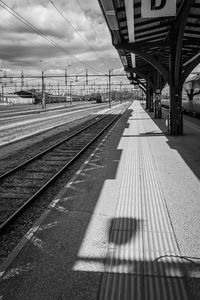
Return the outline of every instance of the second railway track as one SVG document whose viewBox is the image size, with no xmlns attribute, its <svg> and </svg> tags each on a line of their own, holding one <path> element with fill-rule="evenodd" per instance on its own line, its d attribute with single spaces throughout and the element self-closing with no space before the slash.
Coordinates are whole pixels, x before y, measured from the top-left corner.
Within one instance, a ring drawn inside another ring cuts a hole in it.
<svg viewBox="0 0 200 300">
<path fill-rule="evenodd" d="M 37 199 L 41 193 L 45 191 L 47 188 L 61 173 L 69 168 L 70 164 L 76 160 L 80 155 L 86 149 L 120 116 L 122 112 L 122 108 L 115 110 L 115 113 L 109 114 L 80 130 L 39 154 L 33 157 L 29 160 L 0 176 L 0 203 L 1 207 L 0 212 L 0 234 L 4 231 L 33 201 Z"/>
</svg>

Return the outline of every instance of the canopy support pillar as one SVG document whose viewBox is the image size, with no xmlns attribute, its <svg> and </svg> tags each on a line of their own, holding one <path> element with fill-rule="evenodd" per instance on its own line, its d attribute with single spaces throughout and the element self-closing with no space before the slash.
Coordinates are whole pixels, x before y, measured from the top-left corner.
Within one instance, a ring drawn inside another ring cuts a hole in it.
<svg viewBox="0 0 200 300">
<path fill-rule="evenodd" d="M 183 126 L 182 107 L 182 86 L 180 86 L 180 79 L 182 71 L 182 66 L 180 62 L 179 64 L 179 68 L 177 68 L 176 53 L 177 45 L 176 40 L 177 42 L 177 37 L 175 33 L 175 28 L 171 27 L 170 34 L 170 58 L 169 65 L 170 73 L 169 71 L 170 81 L 169 83 L 170 87 L 170 105 L 169 120 L 170 124 L 169 129 L 171 135 L 175 136 L 182 135 L 183 133 Z"/>
</svg>

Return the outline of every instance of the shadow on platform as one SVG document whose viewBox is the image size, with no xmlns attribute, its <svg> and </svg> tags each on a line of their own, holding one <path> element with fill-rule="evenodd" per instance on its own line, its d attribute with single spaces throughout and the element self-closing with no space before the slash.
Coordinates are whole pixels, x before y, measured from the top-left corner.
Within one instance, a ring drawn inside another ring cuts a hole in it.
<svg viewBox="0 0 200 300">
<path fill-rule="evenodd" d="M 108 180 L 116 179 L 116 174 L 121 156 L 121 151 L 117 148 L 125 127 L 130 126 L 127 122 L 132 110 L 128 110 L 122 125 L 117 133 L 117 137 L 112 145 L 113 156 L 112 157 L 112 169 L 104 169 L 103 173 L 100 177 L 100 171 L 105 162 L 105 158 L 98 159 L 98 154 L 88 167 L 77 182 L 78 186 L 76 190 L 76 182 L 72 187 L 68 196 L 58 206 L 54 208 L 55 212 L 54 217 L 50 219 L 46 218 L 44 227 L 35 232 L 22 255 L 23 265 L 21 263 L 20 258 L 13 263 L 10 269 L 0 281 L 0 289 L 1 287 L 0 299 L 39 299 L 80 300 L 101 298 L 102 289 L 99 296 L 99 284 L 102 283 L 101 289 L 105 288 L 106 280 L 116 280 L 123 285 L 123 289 L 131 290 L 137 286 L 133 284 L 133 277 L 139 279 L 139 293 L 144 296 L 139 299 L 146 299 L 144 295 L 144 283 L 155 290 L 151 292 L 156 294 L 158 281 L 165 282 L 165 276 L 170 276 L 166 281 L 166 289 L 169 289 L 168 283 L 172 282 L 173 285 L 179 284 L 180 279 L 177 275 L 186 277 L 184 280 L 190 292 L 187 300 L 198 300 L 200 295 L 200 278 L 195 277 L 196 271 L 200 269 L 200 262 L 195 263 L 188 258 L 174 257 L 170 256 L 157 256 L 154 261 L 146 258 L 143 251 L 142 256 L 137 259 L 133 248 L 129 254 L 125 251 L 120 255 L 108 253 L 107 257 L 101 257 L 98 252 L 91 256 L 89 251 L 80 255 L 80 250 L 83 243 L 97 203 L 104 184 Z M 112 246 L 111 250 L 120 250 L 127 246 L 130 242 L 135 243 L 138 236 L 142 234 L 143 230 L 143 220 L 132 218 L 110 218 L 108 221 L 107 232 L 107 244 Z M 89 265 L 96 263 L 103 265 L 103 270 L 96 269 L 74 270 L 74 265 L 78 262 L 89 263 Z M 98 178 L 95 183 L 95 191 L 92 192 L 93 188 L 92 183 L 86 180 L 90 175 L 91 169 L 96 169 L 96 175 Z M 81 191 L 81 184 L 83 184 L 86 190 L 85 201 L 79 200 Z M 141 136 L 155 136 L 157 133 L 152 132 Z M 112 234 L 123 230 L 126 234 L 119 235 Z M 61 216 L 61 222 L 57 224 L 56 219 L 57 215 Z M 115 299 L 124 300 L 117 294 Z M 171 138 L 168 143 L 173 143 L 175 138 Z M 92 198 L 87 196 L 88 192 L 92 193 Z M 98 227 L 96 227 L 96 235 L 99 236 Z M 32 242 L 33 248 L 28 249 Z M 94 249 L 98 248 L 94 241 L 95 246 Z M 171 298 L 167 298 L 171 300 L 177 300 Z"/>
<path fill-rule="evenodd" d="M 168 141 L 167 142 L 171 149 L 173 149 L 177 151 L 188 166 L 197 177 L 200 181 L 200 150 L 199 152 L 200 146 L 200 130 L 199 132 L 195 131 L 187 126 L 184 126 L 184 134 L 181 136 L 171 136 L 167 131 L 166 124 L 165 126 L 165 121 L 167 117 L 168 116 L 164 114 L 163 119 L 154 119 L 154 113 L 151 113 L 147 112 L 148 114 L 154 122 L 159 128 L 162 132 L 163 133 L 159 135 L 165 135 Z"/>
</svg>

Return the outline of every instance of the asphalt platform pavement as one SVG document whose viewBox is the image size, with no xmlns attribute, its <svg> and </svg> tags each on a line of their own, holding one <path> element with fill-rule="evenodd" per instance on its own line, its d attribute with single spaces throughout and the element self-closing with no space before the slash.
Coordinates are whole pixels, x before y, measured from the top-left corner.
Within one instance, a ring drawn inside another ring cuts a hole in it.
<svg viewBox="0 0 200 300">
<path fill-rule="evenodd" d="M 183 136 L 175 137 L 167 136 L 164 120 L 154 120 L 152 114 L 146 112 L 139 101 L 135 101 L 105 137 L 101 143 L 54 200 L 34 226 L 25 236 L 8 258 L 0 267 L 0 300 L 28 299 L 111 300 L 200 300 L 200 136 L 200 127 L 186 120 Z"/>
</svg>

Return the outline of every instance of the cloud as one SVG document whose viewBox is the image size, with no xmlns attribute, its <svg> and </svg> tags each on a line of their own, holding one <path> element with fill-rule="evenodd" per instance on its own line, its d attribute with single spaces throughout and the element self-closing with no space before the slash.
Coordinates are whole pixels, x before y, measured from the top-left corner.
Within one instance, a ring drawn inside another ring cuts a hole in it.
<svg viewBox="0 0 200 300">
<path fill-rule="evenodd" d="M 84 64 L 95 66 L 97 70 L 105 72 L 105 67 L 109 68 L 109 64 L 108 58 L 113 57 L 117 62 L 119 68 L 121 63 L 120 62 L 116 50 L 112 47 L 110 35 L 104 20 L 97 1 L 90 0 L 86 1 L 75 0 L 64 0 L 54 1 L 55 4 L 68 21 L 66 21 L 50 2 L 46 0 L 38 0 L 34 1 L 26 0 L 10 0 L 8 5 L 37 28 L 40 31 L 44 34 L 47 39 L 51 39 L 53 45 L 43 37 L 17 19 L 9 12 L 2 8 L 0 8 L 1 17 L 0 22 L 1 48 L 0 47 L 1 68 L 11 68 L 15 69 L 22 67 L 33 68 L 38 69 L 38 61 L 45 60 L 47 65 L 50 61 L 53 64 L 58 64 L 62 66 L 68 61 L 75 66 L 77 71 L 79 65 L 80 71 L 84 66 Z M 107 67 L 101 62 L 105 60 L 108 64 Z"/>
</svg>

